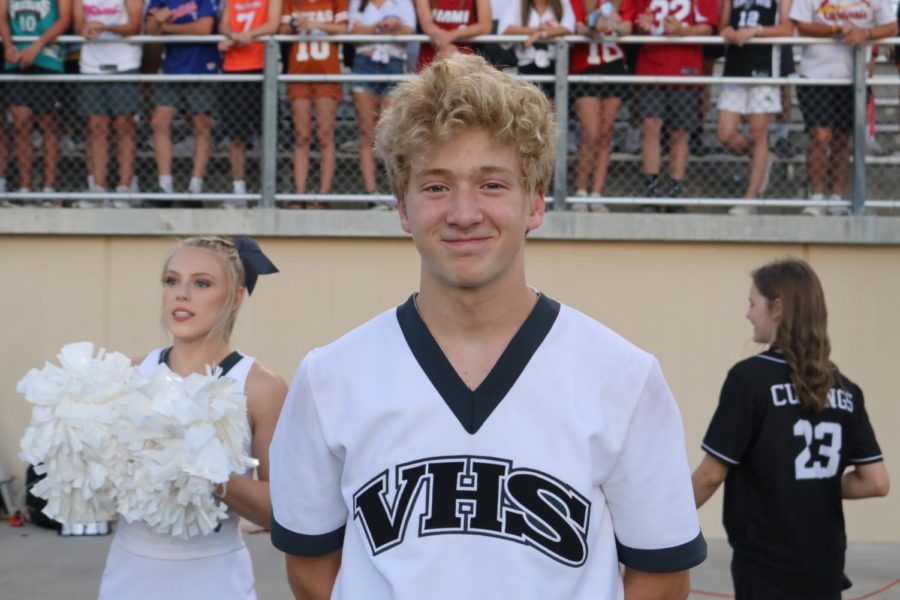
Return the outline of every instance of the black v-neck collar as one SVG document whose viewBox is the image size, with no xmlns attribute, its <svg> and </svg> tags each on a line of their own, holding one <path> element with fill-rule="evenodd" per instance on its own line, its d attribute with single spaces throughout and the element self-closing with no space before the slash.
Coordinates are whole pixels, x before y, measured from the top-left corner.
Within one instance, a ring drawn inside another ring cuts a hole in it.
<svg viewBox="0 0 900 600">
<path fill-rule="evenodd" d="M 218 365 L 221 370 L 219 377 L 223 377 L 244 357 L 239 352 L 235 350 L 225 357 Z M 160 352 L 158 364 L 164 364 L 169 365 L 169 359 L 172 348 L 171 346 L 165 348 Z"/>
<path fill-rule="evenodd" d="M 470 390 L 455 370 L 431 334 L 418 312 L 413 295 L 402 305 L 397 308 L 396 315 L 403 334 L 415 358 L 435 388 L 466 431 L 471 434 L 476 433 L 514 385 L 554 324 L 560 310 L 560 304 L 540 293 L 536 304 L 482 383 L 474 390 Z"/>
</svg>

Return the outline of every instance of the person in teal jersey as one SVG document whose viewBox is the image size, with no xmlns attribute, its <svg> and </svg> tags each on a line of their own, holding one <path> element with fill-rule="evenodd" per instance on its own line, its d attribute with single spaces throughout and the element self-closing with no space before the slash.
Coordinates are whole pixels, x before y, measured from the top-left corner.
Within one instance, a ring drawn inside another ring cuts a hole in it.
<svg viewBox="0 0 900 600">
<path fill-rule="evenodd" d="M 64 61 L 64 48 L 54 40 L 66 31 L 71 23 L 72 9 L 71 0 L 0 0 L 0 35 L 3 39 L 6 71 L 16 72 L 24 75 L 62 73 Z M 34 189 L 33 170 L 33 148 L 31 138 L 35 114 L 42 132 L 44 167 L 43 192 L 54 192 L 59 152 L 59 141 L 54 112 L 60 84 L 44 82 L 15 81 L 9 88 L 8 100 L 14 123 L 14 143 L 20 191 L 26 192 Z M 36 40 L 12 43 L 10 36 L 37 36 Z M 56 204 L 46 200 L 41 203 L 51 206 Z"/>
</svg>

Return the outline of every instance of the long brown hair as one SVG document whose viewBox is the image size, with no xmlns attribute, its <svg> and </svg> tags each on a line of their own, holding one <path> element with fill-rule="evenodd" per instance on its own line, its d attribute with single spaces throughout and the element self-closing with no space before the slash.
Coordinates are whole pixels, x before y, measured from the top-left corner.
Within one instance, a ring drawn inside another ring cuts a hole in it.
<svg viewBox="0 0 900 600">
<path fill-rule="evenodd" d="M 813 411 L 820 411 L 828 406 L 828 391 L 839 382 L 839 369 L 830 359 L 831 346 L 827 332 L 827 311 L 822 286 L 816 274 L 804 260 L 786 259 L 770 263 L 759 268 L 752 273 L 753 284 L 770 305 L 776 298 L 781 300 L 782 314 L 778 323 L 773 347 L 784 354 L 793 384 L 803 408 Z"/>
<path fill-rule="evenodd" d="M 528 25 L 529 12 L 534 3 L 534 0 L 520 0 L 521 4 L 521 17 L 522 21 L 521 23 L 523 27 L 527 27 Z M 554 14 L 556 21 L 561 21 L 563 17 L 563 10 L 561 0 L 548 0 L 549 5 Z"/>
</svg>

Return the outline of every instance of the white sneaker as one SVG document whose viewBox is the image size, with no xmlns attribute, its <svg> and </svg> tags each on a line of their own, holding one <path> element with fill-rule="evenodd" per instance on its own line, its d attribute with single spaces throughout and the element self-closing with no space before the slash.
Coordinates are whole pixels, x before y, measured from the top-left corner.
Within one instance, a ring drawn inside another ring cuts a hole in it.
<svg viewBox="0 0 900 600">
<path fill-rule="evenodd" d="M 800 214 L 808 216 L 821 216 L 824 214 L 824 210 L 822 206 L 807 206 L 802 209 Z M 815 201 L 820 201 L 824 200 L 823 194 L 811 194 L 808 200 Z"/>
<path fill-rule="evenodd" d="M 118 209 L 125 209 L 133 207 L 129 200 L 112 198 L 111 203 L 112 207 Z M 130 186 L 125 186 L 121 185 L 116 187 L 115 194 L 128 194 L 132 192 Z"/>
<path fill-rule="evenodd" d="M 833 206 L 828 206 L 827 209 L 828 214 L 836 216 L 846 216 L 850 215 L 850 210 L 847 205 L 843 204 L 844 200 L 841 195 L 833 194 L 827 200 L 836 204 Z"/>
<path fill-rule="evenodd" d="M 73 205 L 76 208 L 84 209 L 101 207 L 104 201 L 95 199 L 81 199 L 76 201 Z M 104 194 L 108 192 L 105 187 L 95 185 L 89 187 L 88 191 L 97 194 Z"/>
<path fill-rule="evenodd" d="M 45 199 L 40 200 L 39 205 L 42 208 L 54 208 L 62 206 L 59 201 L 45 198 Z M 50 194 L 55 193 L 55 189 L 51 187 L 43 187 L 42 192 L 46 194 Z"/>
<path fill-rule="evenodd" d="M 588 204 L 589 211 L 596 213 L 609 213 L 609 208 L 604 204 L 598 202 Z M 589 196 L 596 198 L 602 197 L 602 194 L 595 192 L 591 192 Z"/>
<path fill-rule="evenodd" d="M 583 202 L 571 202 L 568 209 L 572 212 L 588 212 L 588 207 L 587 203 Z M 586 198 L 588 195 L 586 189 L 580 189 L 575 192 L 574 197 L 581 198 Z"/>
<path fill-rule="evenodd" d="M 729 215 L 736 216 L 748 216 L 753 215 L 757 213 L 757 207 L 753 205 L 742 204 L 733 206 L 728 212 Z"/>
<path fill-rule="evenodd" d="M 244 200 L 226 199 L 222 204 L 221 207 L 228 210 L 247 209 L 248 207 L 248 201 Z"/>
</svg>

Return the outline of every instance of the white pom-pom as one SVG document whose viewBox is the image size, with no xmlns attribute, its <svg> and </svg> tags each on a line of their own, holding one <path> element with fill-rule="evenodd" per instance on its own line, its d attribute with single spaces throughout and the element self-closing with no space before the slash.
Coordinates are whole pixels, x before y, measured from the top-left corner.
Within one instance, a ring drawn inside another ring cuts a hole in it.
<svg viewBox="0 0 900 600">
<path fill-rule="evenodd" d="M 61 366 L 47 364 L 40 371 L 33 369 L 18 383 L 17 389 L 33 406 L 32 419 L 21 440 L 21 457 L 37 467 L 38 473 L 46 473 L 46 477 L 32 488 L 32 493 L 48 501 L 43 513 L 62 523 L 108 521 L 115 515 L 115 489 L 110 476 L 110 464 L 123 455 L 112 429 L 116 403 L 129 392 L 128 383 L 134 371 L 128 358 L 116 353 L 108 354 L 102 349 L 94 357 L 94 346 L 87 341 L 64 346 L 58 356 Z"/>
</svg>

